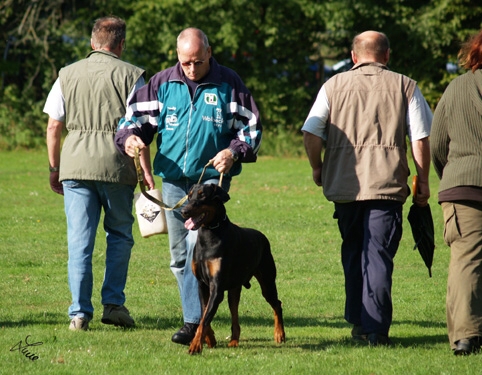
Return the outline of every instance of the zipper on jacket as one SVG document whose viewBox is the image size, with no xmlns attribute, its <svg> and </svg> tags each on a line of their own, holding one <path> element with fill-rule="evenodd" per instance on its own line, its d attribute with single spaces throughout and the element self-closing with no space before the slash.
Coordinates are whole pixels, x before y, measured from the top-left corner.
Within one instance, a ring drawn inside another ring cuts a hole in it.
<svg viewBox="0 0 482 375">
<path fill-rule="evenodd" d="M 192 117 L 193 113 L 196 109 L 194 102 L 195 94 L 196 96 L 197 86 L 194 92 L 192 98 L 190 94 L 188 85 L 185 82 L 184 84 L 187 89 L 190 100 L 190 104 L 191 102 L 190 108 L 188 124 L 187 129 L 186 136 L 185 153 L 183 169 L 183 173 L 184 177 L 186 174 L 187 164 L 187 160 L 189 152 L 189 139 L 192 121 Z"/>
</svg>

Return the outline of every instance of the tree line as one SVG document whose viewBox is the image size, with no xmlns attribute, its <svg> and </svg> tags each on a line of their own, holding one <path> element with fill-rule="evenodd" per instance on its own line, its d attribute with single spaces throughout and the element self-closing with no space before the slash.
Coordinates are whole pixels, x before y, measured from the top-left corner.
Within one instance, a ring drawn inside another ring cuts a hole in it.
<svg viewBox="0 0 482 375">
<path fill-rule="evenodd" d="M 482 8 L 470 0 L 164 0 L 95 0 L 1 0 L 0 7 L 1 40 L 0 49 L 3 53 L 0 63 L 0 149 L 30 148 L 43 145 L 47 117 L 42 111 L 46 97 L 61 68 L 86 56 L 90 49 L 90 32 L 95 18 L 112 14 L 124 18 L 127 24 L 127 48 L 121 58 L 147 70 L 147 78 L 177 62 L 176 37 L 183 28 L 193 26 L 203 29 L 208 36 L 216 61 L 237 71 L 253 94 L 260 108 L 265 131 L 269 134 L 268 152 L 289 154 L 301 126 L 321 85 L 331 72 L 327 67 L 350 57 L 350 42 L 357 33 L 370 29 L 385 32 L 390 39 L 392 52 L 389 68 L 416 79 L 433 109 L 450 80 L 462 73 L 456 64 L 460 44 L 481 28 Z"/>
</svg>

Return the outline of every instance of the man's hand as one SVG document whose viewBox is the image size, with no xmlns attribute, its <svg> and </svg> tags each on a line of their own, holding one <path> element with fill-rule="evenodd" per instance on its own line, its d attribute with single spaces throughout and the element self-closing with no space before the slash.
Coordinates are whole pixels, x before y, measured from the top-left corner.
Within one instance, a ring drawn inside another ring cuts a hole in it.
<svg viewBox="0 0 482 375">
<path fill-rule="evenodd" d="M 155 189 L 155 182 L 152 174 L 153 173 L 144 171 L 143 175 L 144 183 L 144 184 L 148 190 L 152 190 Z"/>
<path fill-rule="evenodd" d="M 53 191 L 58 194 L 62 195 L 64 194 L 63 190 L 63 186 L 61 182 L 59 182 L 59 172 L 57 171 L 55 172 L 50 172 L 50 176 L 49 178 L 50 182 L 50 186 Z"/>
<path fill-rule="evenodd" d="M 322 186 L 322 167 L 320 167 L 312 170 L 313 181 L 314 181 L 317 186 Z"/>
<path fill-rule="evenodd" d="M 428 203 L 428 199 L 430 198 L 430 192 L 428 180 L 426 181 L 421 181 L 419 178 L 417 188 L 418 191 L 414 194 L 413 203 L 421 207 L 425 207 Z"/>
<path fill-rule="evenodd" d="M 213 164 L 213 166 L 219 173 L 223 173 L 225 174 L 229 172 L 234 163 L 234 157 L 232 153 L 229 149 L 226 149 L 222 150 L 213 158 L 209 161 Z"/>
<path fill-rule="evenodd" d="M 134 158 L 135 156 L 135 149 L 139 147 L 139 151 L 147 147 L 146 146 L 140 137 L 134 135 L 130 135 L 126 140 L 125 145 L 125 150 L 126 154 Z"/>
</svg>

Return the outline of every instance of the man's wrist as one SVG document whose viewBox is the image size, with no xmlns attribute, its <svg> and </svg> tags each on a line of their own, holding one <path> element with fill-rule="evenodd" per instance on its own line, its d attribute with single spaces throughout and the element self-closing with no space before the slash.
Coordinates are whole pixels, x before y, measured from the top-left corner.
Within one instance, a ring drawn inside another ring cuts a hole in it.
<svg viewBox="0 0 482 375">
<path fill-rule="evenodd" d="M 238 152 L 237 152 L 231 148 L 229 148 L 227 149 L 231 152 L 233 159 L 234 163 L 235 162 L 239 159 L 239 155 Z"/>
<path fill-rule="evenodd" d="M 55 167 L 49 166 L 49 172 L 57 172 L 59 171 L 59 167 Z"/>
</svg>

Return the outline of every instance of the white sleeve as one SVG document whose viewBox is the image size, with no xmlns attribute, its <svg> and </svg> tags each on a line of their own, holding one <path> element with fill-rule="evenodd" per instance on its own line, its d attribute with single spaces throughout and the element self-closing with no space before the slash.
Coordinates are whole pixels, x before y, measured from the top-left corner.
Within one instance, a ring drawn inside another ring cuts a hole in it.
<svg viewBox="0 0 482 375">
<path fill-rule="evenodd" d="M 407 115 L 407 124 L 408 128 L 407 131 L 409 139 L 411 142 L 428 137 L 430 133 L 433 115 L 429 106 L 418 87 L 416 87 L 414 94 L 409 104 L 409 109 Z"/>
<path fill-rule="evenodd" d="M 43 112 L 48 114 L 51 118 L 65 123 L 65 100 L 62 93 L 60 83 L 60 78 L 57 78 L 48 96 L 45 104 L 43 110 Z"/>
<path fill-rule="evenodd" d="M 328 100 L 324 86 L 322 86 L 313 105 L 303 126 L 301 130 L 311 133 L 322 138 L 326 141 L 326 123 L 329 117 L 330 109 Z"/>
</svg>

